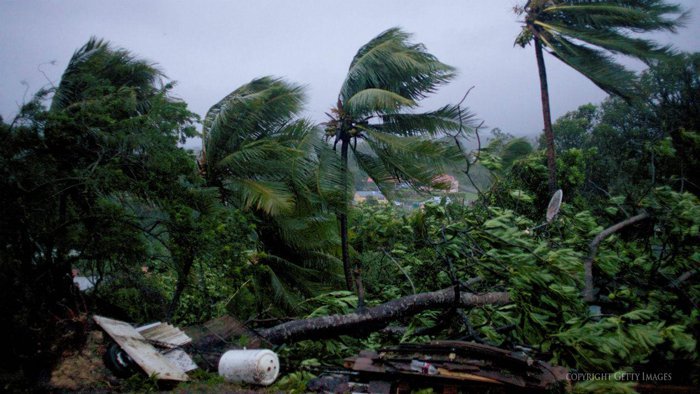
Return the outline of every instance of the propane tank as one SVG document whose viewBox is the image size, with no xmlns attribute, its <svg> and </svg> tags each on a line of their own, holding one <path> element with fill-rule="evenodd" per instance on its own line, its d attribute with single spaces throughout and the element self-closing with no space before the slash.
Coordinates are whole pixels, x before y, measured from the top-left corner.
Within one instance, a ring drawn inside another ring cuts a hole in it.
<svg viewBox="0 0 700 394">
<path fill-rule="evenodd" d="M 277 354 L 268 349 L 261 349 L 257 350 L 231 350 L 224 353 L 220 359 L 218 366 L 218 372 L 227 382 L 240 383 L 247 383 L 267 386 L 273 383 L 276 379 L 279 373 L 279 360 Z"/>
</svg>

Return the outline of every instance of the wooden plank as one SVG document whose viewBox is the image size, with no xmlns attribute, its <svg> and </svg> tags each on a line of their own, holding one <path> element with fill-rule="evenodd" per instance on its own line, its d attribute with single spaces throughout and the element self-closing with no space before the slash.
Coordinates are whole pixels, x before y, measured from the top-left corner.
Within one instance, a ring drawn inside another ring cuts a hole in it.
<svg viewBox="0 0 700 394">
<path fill-rule="evenodd" d="M 438 372 L 441 377 L 455 378 L 461 380 L 475 381 L 487 383 L 499 385 L 504 384 L 494 379 L 484 377 L 477 375 L 461 372 L 455 372 L 447 370 L 443 368 L 437 368 Z"/>
<path fill-rule="evenodd" d="M 149 376 L 155 375 L 159 379 L 163 380 L 188 381 L 188 376 L 184 371 L 172 363 L 160 353 L 137 331 L 128 323 L 96 315 L 93 317 L 96 322 L 144 371 Z"/>
</svg>

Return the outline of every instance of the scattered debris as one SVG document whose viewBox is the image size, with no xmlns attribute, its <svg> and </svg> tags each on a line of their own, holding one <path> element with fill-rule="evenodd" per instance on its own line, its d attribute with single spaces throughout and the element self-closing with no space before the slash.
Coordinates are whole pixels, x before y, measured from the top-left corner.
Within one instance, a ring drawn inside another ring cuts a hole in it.
<svg viewBox="0 0 700 394">
<path fill-rule="evenodd" d="M 319 393 L 330 393 L 334 394 L 353 393 L 381 393 L 391 389 L 391 384 L 386 382 L 380 382 L 374 381 L 369 383 L 360 383 L 351 381 L 349 375 L 335 374 L 326 374 L 310 380 L 306 388 L 308 392 Z"/>
<path fill-rule="evenodd" d="M 152 344 L 171 349 L 184 346 L 192 342 L 192 339 L 179 329 L 167 323 L 156 322 L 148 325 L 136 328 L 137 331 L 147 340 Z"/>
<path fill-rule="evenodd" d="M 126 368 L 131 360 L 136 364 L 149 376 L 155 376 L 158 380 L 188 381 L 186 370 L 180 365 L 190 365 L 186 362 L 182 364 L 174 361 L 183 356 L 179 353 L 168 358 L 163 354 L 186 344 L 192 340 L 177 328 L 167 324 L 158 323 L 136 329 L 126 322 L 95 315 L 94 320 L 117 344 L 129 357 L 130 361 L 122 354 L 115 350 L 115 358 L 119 367 Z M 162 352 L 155 348 L 154 344 L 166 350 Z"/>
<path fill-rule="evenodd" d="M 346 359 L 344 366 L 359 373 L 359 380 L 391 382 L 390 386 L 400 391 L 402 386 L 410 387 L 414 385 L 440 387 L 447 391 L 462 387 L 492 389 L 505 392 L 510 390 L 539 391 L 546 391 L 555 384 L 566 380 L 567 370 L 561 367 L 555 367 L 541 361 L 534 360 L 522 353 L 516 353 L 486 345 L 457 341 L 436 341 L 426 344 L 403 344 L 398 346 L 382 349 L 378 352 L 368 350 L 360 352 L 358 356 Z"/>
<path fill-rule="evenodd" d="M 189 353 L 197 354 L 206 364 L 216 363 L 220 375 L 230 382 L 270 385 L 276 380 L 280 371 L 278 355 L 269 350 L 229 350 L 237 347 L 232 342 L 233 338 L 244 338 L 245 345 L 257 347 L 263 342 L 256 334 L 232 317 L 226 316 L 208 322 L 203 326 L 188 328 L 196 340 L 178 328 L 166 323 L 157 322 L 136 328 L 125 322 L 95 315 L 94 320 L 115 343 L 107 347 L 104 358 L 107 365 L 117 377 L 129 377 L 140 369 L 148 376 L 155 376 L 158 380 L 177 381 L 189 381 L 187 373 L 198 368 Z"/>
<path fill-rule="evenodd" d="M 169 360 L 172 364 L 177 366 L 185 372 L 189 372 L 193 370 L 198 369 L 198 366 L 192 359 L 184 350 L 180 349 L 173 349 L 163 353 L 165 358 Z"/>
</svg>

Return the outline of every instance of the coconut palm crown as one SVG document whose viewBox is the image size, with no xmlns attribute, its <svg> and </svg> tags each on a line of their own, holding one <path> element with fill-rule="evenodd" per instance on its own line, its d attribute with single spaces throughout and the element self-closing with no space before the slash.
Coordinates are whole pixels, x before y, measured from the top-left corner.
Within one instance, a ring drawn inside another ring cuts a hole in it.
<svg viewBox="0 0 700 394">
<path fill-rule="evenodd" d="M 339 274 L 339 261 L 331 252 L 337 248 L 338 240 L 334 217 L 328 208 L 339 193 L 338 180 L 324 174 L 339 173 L 340 167 L 338 159 L 323 141 L 317 127 L 307 120 L 299 117 L 305 101 L 304 89 L 299 85 L 274 77 L 267 76 L 255 79 L 237 88 L 210 108 L 203 121 L 203 151 L 199 162 L 200 168 L 209 186 L 218 188 L 224 203 L 252 213 L 256 221 L 258 237 L 267 248 L 253 258 L 255 269 L 250 283 L 257 295 L 265 294 L 264 289 L 271 289 L 276 303 L 285 310 L 294 310 L 300 301 L 300 296 L 331 289 Z M 261 304 L 265 299 L 258 297 Z"/>
</svg>

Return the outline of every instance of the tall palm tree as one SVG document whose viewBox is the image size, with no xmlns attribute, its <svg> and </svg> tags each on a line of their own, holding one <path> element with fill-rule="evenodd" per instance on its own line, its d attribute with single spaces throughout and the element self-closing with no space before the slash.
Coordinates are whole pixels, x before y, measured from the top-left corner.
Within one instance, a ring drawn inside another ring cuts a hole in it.
<svg viewBox="0 0 700 394">
<path fill-rule="evenodd" d="M 420 100 L 454 77 L 454 69 L 427 52 L 423 45 L 409 42 L 410 35 L 397 28 L 392 28 L 380 34 L 358 50 L 351 63 L 346 77 L 341 87 L 336 106 L 331 109 L 330 121 L 326 123 L 326 135 L 334 140 L 333 149 L 340 145 L 344 209 L 340 210 L 337 215 L 340 227 L 342 256 L 346 285 L 350 291 L 353 287 L 353 274 L 349 256 L 347 207 L 350 199 L 348 165 L 350 151 L 361 169 L 369 175 L 384 195 L 391 199 L 396 182 L 405 182 L 418 189 L 437 186 L 440 175 L 444 173 L 446 163 L 460 156 L 455 149 L 440 142 L 423 137 L 436 135 L 443 131 L 456 131 L 468 121 L 468 113 L 463 111 L 457 106 L 446 106 L 431 112 L 419 112 L 415 110 Z M 361 282 L 358 278 L 356 285 L 361 297 Z M 359 267 L 354 265 L 355 276 L 359 276 Z"/>
<path fill-rule="evenodd" d="M 338 181 L 325 175 L 340 171 L 339 160 L 322 140 L 316 126 L 298 116 L 303 107 L 305 97 L 302 87 L 273 77 L 261 77 L 241 86 L 210 108 L 203 122 L 203 152 L 199 164 L 208 184 L 219 189 L 224 203 L 252 212 L 258 220 L 258 234 L 265 249 L 253 259 L 258 268 L 251 283 L 254 289 L 272 289 L 277 303 L 288 309 L 294 309 L 299 293 L 311 295 L 323 285 L 332 283 L 339 273 L 339 260 L 330 253 L 337 245 L 337 230 L 329 208 L 337 197 Z"/>
<path fill-rule="evenodd" d="M 659 45 L 652 41 L 640 38 L 637 34 L 658 31 L 668 31 L 675 32 L 676 28 L 682 26 L 687 15 L 678 5 L 669 3 L 665 0 L 528 0 L 523 7 L 515 7 L 516 14 L 525 15 L 523 29 L 514 43 L 524 47 L 534 41 L 540 83 L 545 136 L 547 144 L 547 158 L 549 174 L 549 187 L 552 192 L 557 188 L 554 140 L 552 128 L 547 78 L 543 52 L 543 47 L 552 55 L 582 74 L 607 93 L 630 99 L 635 95 L 636 75 L 615 61 L 613 55 L 623 55 L 643 60 L 668 56 L 672 53 L 670 47 Z"/>
</svg>

